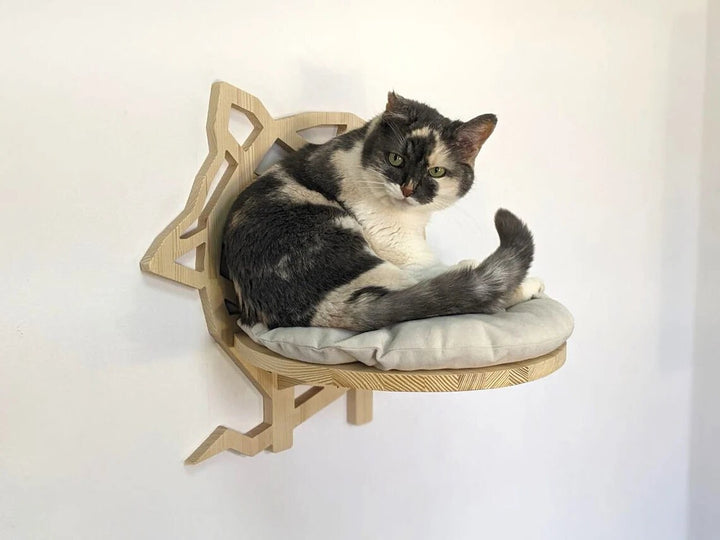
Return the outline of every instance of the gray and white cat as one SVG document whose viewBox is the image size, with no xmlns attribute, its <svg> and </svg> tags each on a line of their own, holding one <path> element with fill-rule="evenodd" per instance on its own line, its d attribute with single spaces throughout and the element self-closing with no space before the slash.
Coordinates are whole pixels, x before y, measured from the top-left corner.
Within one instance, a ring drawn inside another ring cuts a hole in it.
<svg viewBox="0 0 720 540">
<path fill-rule="evenodd" d="M 524 280 L 533 258 L 534 246 L 530 230 L 511 212 L 501 209 L 494 215 L 501 246 L 481 263 L 466 260 L 452 267 L 442 266 L 426 244 L 424 231 L 432 213 L 449 206 L 469 191 L 474 179 L 473 163 L 481 147 L 494 130 L 497 120 L 493 114 L 484 114 L 467 122 L 451 121 L 427 105 L 390 93 L 385 111 L 360 128 L 336 137 L 323 145 L 308 144 L 267 171 L 239 195 L 228 216 L 223 237 L 223 271 L 234 283 L 239 299 L 240 321 L 248 326 L 260 322 L 272 328 L 282 326 L 322 326 L 364 331 L 408 320 L 462 313 L 492 313 L 526 299 L 543 290 L 538 280 Z"/>
</svg>

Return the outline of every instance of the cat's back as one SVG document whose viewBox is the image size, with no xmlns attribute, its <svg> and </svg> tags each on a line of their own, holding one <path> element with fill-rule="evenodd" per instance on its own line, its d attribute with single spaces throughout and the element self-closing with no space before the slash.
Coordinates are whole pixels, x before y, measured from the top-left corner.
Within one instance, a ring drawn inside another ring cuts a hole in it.
<svg viewBox="0 0 720 540">
<path fill-rule="evenodd" d="M 381 262 L 369 252 L 360 227 L 351 215 L 330 195 L 313 188 L 313 177 L 303 176 L 301 183 L 292 169 L 303 161 L 291 161 L 289 167 L 287 160 L 270 169 L 239 194 L 228 215 L 223 236 L 223 260 L 229 277 L 235 284 L 240 302 L 241 319 L 246 325 L 261 321 L 270 326 L 309 326 L 316 305 L 330 291 L 354 279 Z"/>
<path fill-rule="evenodd" d="M 337 200 L 344 177 L 334 164 L 334 157 L 361 140 L 366 128 L 364 127 L 335 138 L 322 145 L 308 144 L 290 155 L 264 173 L 240 193 L 231 208 L 226 224 L 224 236 L 226 240 L 242 228 L 262 228 L 270 235 L 273 231 L 285 234 L 290 223 L 301 230 L 312 222 L 316 224 L 342 217 L 353 218 Z"/>
<path fill-rule="evenodd" d="M 285 222 L 291 221 L 300 227 L 312 216 L 317 217 L 324 215 L 330 218 L 346 214 L 341 205 L 331 197 L 321 192 L 297 175 L 296 170 L 302 166 L 303 161 L 295 159 L 292 163 L 287 160 L 274 166 L 258 178 L 241 192 L 232 205 L 227 218 L 224 235 L 225 239 L 234 234 L 240 228 L 262 228 L 270 235 L 275 228 L 280 232 L 288 232 L 282 228 Z"/>
</svg>

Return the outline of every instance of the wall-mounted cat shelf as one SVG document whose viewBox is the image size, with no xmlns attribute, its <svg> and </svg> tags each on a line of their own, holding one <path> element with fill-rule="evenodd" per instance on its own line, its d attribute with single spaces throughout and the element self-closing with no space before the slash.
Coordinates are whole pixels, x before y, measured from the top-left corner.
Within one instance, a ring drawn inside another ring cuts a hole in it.
<svg viewBox="0 0 720 540">
<path fill-rule="evenodd" d="M 194 464 L 225 450 L 233 450 L 246 455 L 254 455 L 265 449 L 278 452 L 292 447 L 293 428 L 347 392 L 348 421 L 352 424 L 363 424 L 372 420 L 372 391 L 445 392 L 496 388 L 524 383 L 546 376 L 561 367 L 565 360 L 565 345 L 542 357 L 515 363 L 472 369 L 397 372 L 378 370 L 359 363 L 330 366 L 311 364 L 284 358 L 255 343 L 238 328 L 237 317 L 228 312 L 225 301 L 237 302 L 232 283 L 219 274 L 220 240 L 224 221 L 230 206 L 239 193 L 255 179 L 263 158 L 275 143 L 289 152 L 307 143 L 299 133 L 318 126 L 336 126 L 339 133 L 361 126 L 365 122 L 353 114 L 312 112 L 276 119 L 272 118 L 257 98 L 224 82 L 216 82 L 212 86 L 207 124 L 209 152 L 195 179 L 185 208 L 155 239 L 141 261 L 141 269 L 199 290 L 201 302 L 210 334 L 259 391 L 263 397 L 264 417 L 262 423 L 245 434 L 220 425 L 185 462 Z M 243 112 L 254 127 L 245 141 L 236 141 L 229 128 L 232 110 Z M 312 385 L 310 389 L 296 398 L 293 390 L 296 385 Z M 185 266 L 179 259 L 195 254 L 194 267 Z"/>
</svg>

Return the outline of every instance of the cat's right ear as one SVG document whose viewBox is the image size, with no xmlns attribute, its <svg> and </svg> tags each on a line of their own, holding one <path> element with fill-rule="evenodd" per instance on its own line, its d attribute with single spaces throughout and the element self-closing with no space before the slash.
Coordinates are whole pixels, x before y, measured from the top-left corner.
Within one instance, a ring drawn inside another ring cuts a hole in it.
<svg viewBox="0 0 720 540">
<path fill-rule="evenodd" d="M 406 99 L 392 91 L 391 90 L 388 94 L 386 107 L 384 115 L 386 117 L 407 118 L 408 103 Z"/>
</svg>

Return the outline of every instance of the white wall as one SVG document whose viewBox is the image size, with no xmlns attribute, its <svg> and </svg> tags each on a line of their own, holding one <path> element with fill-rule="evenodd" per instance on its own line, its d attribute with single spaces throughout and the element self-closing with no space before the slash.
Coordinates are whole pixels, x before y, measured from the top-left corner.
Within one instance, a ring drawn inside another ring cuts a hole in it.
<svg viewBox="0 0 720 540">
<path fill-rule="evenodd" d="M 717 462 L 720 445 L 720 396 L 717 385 L 720 380 L 720 288 L 717 283 L 720 272 L 720 242 L 717 237 L 720 226 L 720 129 L 720 11 L 720 0 L 711 0 L 708 4 L 707 29 L 707 59 L 702 170 L 695 324 L 694 365 L 692 414 L 689 520 L 689 538 L 700 540 L 714 540 L 720 533 L 720 469 Z"/>
<path fill-rule="evenodd" d="M 0 30 L 0 243 L 3 247 L 0 325 L 0 538 L 478 538 L 548 538 L 678 539 L 688 531 L 692 351 L 694 326 L 706 15 L 703 0 L 556 2 L 507 1 L 427 2 L 189 3 L 131 2 L 16 2 L 2 7 Z M 388 88 L 427 101 L 454 118 L 495 111 L 500 126 L 477 160 L 479 181 L 460 206 L 437 218 L 428 235 L 447 260 L 482 256 L 495 244 L 489 227 L 495 207 L 508 206 L 529 222 L 538 240 L 535 273 L 545 278 L 549 292 L 569 305 L 578 320 L 566 366 L 545 381 L 498 391 L 445 395 L 378 394 L 375 420 L 364 428 L 345 425 L 343 403 L 334 404 L 297 430 L 293 450 L 247 458 L 224 454 L 191 469 L 181 462 L 218 423 L 245 430 L 257 422 L 261 404 L 255 392 L 208 338 L 196 293 L 139 273 L 138 261 L 151 240 L 183 206 L 192 179 L 206 152 L 204 124 L 211 81 L 223 79 L 258 95 L 275 116 L 311 109 L 350 110 L 366 117 L 382 109 Z"/>
</svg>

